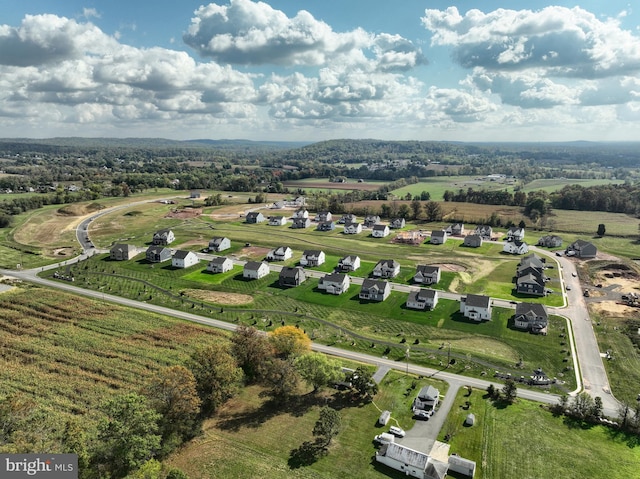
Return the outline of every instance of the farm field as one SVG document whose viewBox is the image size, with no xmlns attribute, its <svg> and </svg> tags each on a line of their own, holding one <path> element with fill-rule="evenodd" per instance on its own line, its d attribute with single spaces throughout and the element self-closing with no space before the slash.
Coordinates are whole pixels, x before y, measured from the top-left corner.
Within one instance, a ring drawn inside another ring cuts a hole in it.
<svg viewBox="0 0 640 479">
<path fill-rule="evenodd" d="M 564 417 L 558 417 L 536 403 L 519 399 L 512 405 L 505 406 L 494 403 L 483 397 L 484 391 L 474 390 L 470 397 L 466 397 L 466 391 L 461 389 L 441 431 L 438 439 L 444 441 L 445 434 L 450 434 L 451 452 L 475 461 L 477 465 L 476 479 L 538 479 L 544 477 L 560 477 L 568 479 L 577 479 L 601 477 L 603 469 L 607 471 L 607 478 L 626 479 L 637 474 L 637 465 L 640 460 L 640 449 L 636 438 L 602 426 L 584 426 Z M 468 413 L 474 413 L 476 421 L 473 427 L 464 427 L 463 423 Z M 472 403 L 470 409 L 464 409 L 464 403 L 468 400 Z M 531 448 L 532 444 L 536 445 L 535 454 Z"/>
<path fill-rule="evenodd" d="M 579 179 L 557 178 L 551 179 L 537 179 L 525 184 L 521 190 L 527 193 L 533 191 L 546 191 L 550 193 L 559 190 L 568 185 L 579 185 L 585 187 L 614 184 L 623 184 L 625 180 L 597 179 Z"/>
<path fill-rule="evenodd" d="M 517 184 L 517 181 L 512 179 L 503 179 L 491 181 L 480 175 L 474 176 L 440 176 L 429 178 L 424 178 L 419 182 L 389 192 L 399 198 L 403 198 L 408 194 L 419 197 L 422 191 L 427 191 L 430 195 L 431 200 L 436 201 L 442 201 L 445 190 L 456 192 L 461 189 L 466 190 L 469 188 L 480 189 L 484 189 L 488 191 L 503 190 L 513 191 L 513 187 Z"/>
<path fill-rule="evenodd" d="M 312 191 L 326 191 L 330 192 L 336 190 L 341 190 L 350 191 L 355 190 L 370 191 L 374 191 L 388 183 L 388 181 L 374 180 L 367 180 L 362 182 L 358 182 L 357 179 L 348 179 L 348 181 L 344 183 L 331 182 L 328 178 L 306 178 L 299 180 L 294 180 L 283 182 L 283 185 L 290 190 L 295 189 L 303 189 L 307 192 Z"/>
</svg>

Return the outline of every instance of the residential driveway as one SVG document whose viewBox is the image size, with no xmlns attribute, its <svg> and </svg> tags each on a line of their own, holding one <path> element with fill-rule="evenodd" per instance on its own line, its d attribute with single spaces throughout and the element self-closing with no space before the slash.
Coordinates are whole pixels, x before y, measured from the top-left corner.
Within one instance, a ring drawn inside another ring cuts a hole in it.
<svg viewBox="0 0 640 479">
<path fill-rule="evenodd" d="M 417 451 L 428 453 L 430 452 L 435 442 L 447 416 L 453 404 L 461 383 L 452 381 L 446 395 L 442 400 L 433 416 L 427 421 L 421 420 L 415 420 L 415 424 L 411 429 L 406 431 L 406 436 L 403 438 L 397 438 L 396 442 Z"/>
</svg>

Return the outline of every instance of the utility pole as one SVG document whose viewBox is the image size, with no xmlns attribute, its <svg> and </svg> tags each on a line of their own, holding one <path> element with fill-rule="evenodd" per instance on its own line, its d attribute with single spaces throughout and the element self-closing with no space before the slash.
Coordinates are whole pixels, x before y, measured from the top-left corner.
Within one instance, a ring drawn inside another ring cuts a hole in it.
<svg viewBox="0 0 640 479">
<path fill-rule="evenodd" d="M 449 341 L 448 346 L 448 353 L 447 368 L 449 367 L 451 359 L 451 344 Z"/>
<path fill-rule="evenodd" d="M 410 347 L 408 346 L 405 353 L 406 361 L 406 374 L 408 375 L 409 362 L 410 354 Z"/>
</svg>

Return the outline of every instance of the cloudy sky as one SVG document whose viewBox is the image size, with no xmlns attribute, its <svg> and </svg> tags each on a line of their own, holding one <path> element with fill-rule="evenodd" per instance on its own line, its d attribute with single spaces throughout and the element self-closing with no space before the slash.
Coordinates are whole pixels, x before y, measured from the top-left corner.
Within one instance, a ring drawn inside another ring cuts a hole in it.
<svg viewBox="0 0 640 479">
<path fill-rule="evenodd" d="M 585 0 L 580 3 L 494 0 L 446 2 L 438 0 L 218 0 L 216 4 L 187 0 L 86 0 L 0 0 L 0 137 L 40 137 L 63 136 L 144 137 L 315 141 L 336 138 L 359 138 L 482 141 L 640 140 L 640 5 L 618 0 Z"/>
</svg>

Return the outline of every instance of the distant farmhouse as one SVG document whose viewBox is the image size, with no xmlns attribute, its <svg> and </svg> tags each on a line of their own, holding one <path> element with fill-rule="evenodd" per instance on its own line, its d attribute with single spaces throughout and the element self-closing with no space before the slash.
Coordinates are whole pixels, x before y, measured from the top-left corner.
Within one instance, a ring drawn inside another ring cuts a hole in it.
<svg viewBox="0 0 640 479">
<path fill-rule="evenodd" d="M 309 218 L 309 214 L 308 210 L 304 208 L 300 208 L 293 213 L 292 218 L 295 219 L 303 218 L 305 219 Z"/>
<path fill-rule="evenodd" d="M 322 212 L 318 212 L 315 218 L 315 221 L 320 223 L 325 222 L 331 221 L 332 220 L 332 216 L 331 212 L 327 211 L 320 211 Z"/>
<path fill-rule="evenodd" d="M 283 216 L 271 216 L 268 221 L 268 225 L 271 226 L 283 226 L 287 224 L 287 218 Z"/>
<path fill-rule="evenodd" d="M 357 222 L 357 218 L 356 215 L 349 213 L 345 214 L 343 214 L 341 218 L 338 220 L 338 224 L 344 224 L 353 223 Z"/>
<path fill-rule="evenodd" d="M 514 226 L 515 227 L 510 227 L 507 231 L 507 241 L 521 241 L 524 239 L 525 233 L 525 229 L 523 228 L 518 227 Z"/>
<path fill-rule="evenodd" d="M 394 229 L 400 229 L 405 227 L 406 223 L 405 219 L 403 218 L 396 218 L 392 219 L 389 225 L 389 228 Z"/>
<path fill-rule="evenodd" d="M 492 236 L 492 227 L 488 225 L 477 225 L 475 229 L 474 230 L 474 234 L 477 235 L 481 236 L 484 240 L 490 240 Z"/>
<path fill-rule="evenodd" d="M 463 235 L 465 230 L 464 225 L 463 223 L 456 223 L 449 225 L 445 230 L 445 231 L 448 235 L 459 236 Z"/>
<path fill-rule="evenodd" d="M 376 215 L 366 215 L 364 221 L 364 227 L 371 228 L 375 225 L 381 222 L 380 216 Z"/>
</svg>

